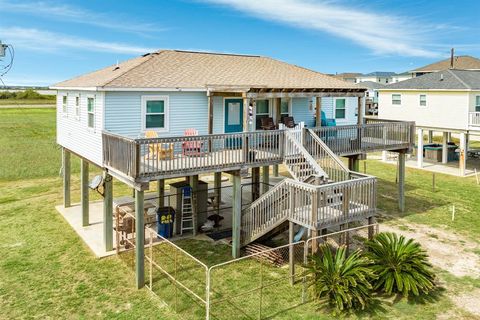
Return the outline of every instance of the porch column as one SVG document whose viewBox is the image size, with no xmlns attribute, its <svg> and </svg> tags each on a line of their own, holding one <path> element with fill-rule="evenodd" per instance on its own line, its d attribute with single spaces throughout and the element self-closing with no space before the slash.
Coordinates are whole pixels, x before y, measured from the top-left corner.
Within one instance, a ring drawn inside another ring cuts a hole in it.
<svg viewBox="0 0 480 320">
<path fill-rule="evenodd" d="M 189 183 L 192 189 L 192 202 L 193 212 L 192 219 L 193 231 L 193 235 L 196 236 L 198 228 L 198 200 L 197 202 L 198 196 L 198 184 L 199 176 L 197 175 L 192 175 L 194 176 L 190 176 L 190 178 Z"/>
<path fill-rule="evenodd" d="M 363 99 L 362 97 L 358 97 L 358 103 L 357 101 L 358 107 L 358 113 L 357 117 L 358 125 L 362 125 L 363 123 L 364 116 Z"/>
<path fill-rule="evenodd" d="M 447 132 L 443 132 L 442 149 L 442 163 L 445 164 L 448 162 L 448 134 Z"/>
<path fill-rule="evenodd" d="M 273 165 L 273 175 L 274 177 L 278 177 L 279 175 L 279 165 L 277 164 L 275 165 Z"/>
<path fill-rule="evenodd" d="M 157 193 L 158 203 L 158 207 L 164 207 L 165 205 L 165 179 L 161 179 L 157 180 Z"/>
<path fill-rule="evenodd" d="M 66 208 L 71 206 L 71 198 L 70 194 L 71 188 L 71 156 L 70 152 L 66 149 L 62 147 L 62 152 L 63 174 L 63 185 L 64 189 L 63 191 L 64 207 Z"/>
<path fill-rule="evenodd" d="M 462 132 L 461 134 L 460 132 L 460 146 L 459 159 L 459 163 L 460 175 L 463 176 L 465 175 L 466 169 L 466 160 L 467 156 L 466 152 L 467 148 L 467 144 L 466 133 Z"/>
<path fill-rule="evenodd" d="M 262 194 L 266 193 L 269 189 L 269 166 L 263 166 L 262 169 Z"/>
<path fill-rule="evenodd" d="M 208 110 L 208 134 L 212 134 L 213 132 L 213 98 L 212 93 L 208 92 L 207 94 Z M 212 142 L 209 138 L 208 143 L 208 151 L 211 152 L 212 148 Z"/>
<path fill-rule="evenodd" d="M 359 165 L 360 161 L 359 160 L 359 156 L 357 155 L 353 156 L 348 157 L 348 167 L 350 171 L 360 172 L 359 171 Z"/>
<path fill-rule="evenodd" d="M 428 130 L 428 142 L 429 144 L 433 143 L 433 132 L 432 130 Z"/>
<path fill-rule="evenodd" d="M 398 203 L 400 212 L 404 212 L 405 208 L 405 160 L 406 156 L 404 151 L 402 151 L 398 153 Z"/>
<path fill-rule="evenodd" d="M 252 194 L 252 202 L 259 198 L 260 194 L 260 167 L 255 167 L 253 168 L 252 169 L 252 184 L 251 188 Z"/>
<path fill-rule="evenodd" d="M 89 225 L 89 186 L 88 188 L 89 180 L 89 162 L 82 158 L 81 161 L 81 198 L 82 220 L 82 226 L 85 226 L 84 227 Z"/>
<path fill-rule="evenodd" d="M 222 173 L 220 172 L 215 172 L 214 175 L 214 190 L 215 196 L 214 207 L 216 210 L 218 215 L 220 213 L 221 197 Z"/>
<path fill-rule="evenodd" d="M 103 175 L 104 179 L 104 190 L 103 221 L 103 235 L 105 250 L 109 251 L 113 250 L 113 188 L 112 177 L 105 170 Z"/>
<path fill-rule="evenodd" d="M 294 286 L 295 278 L 294 280 L 295 270 L 295 260 L 294 262 L 295 254 L 295 248 L 292 244 L 294 243 L 294 223 L 291 221 L 289 221 L 289 245 L 290 243 L 289 250 L 289 258 L 290 284 Z"/>
<path fill-rule="evenodd" d="M 232 218 L 232 254 L 233 258 L 240 258 L 241 234 L 241 219 L 242 203 L 241 180 L 240 171 L 232 171 L 233 192 L 232 207 L 233 207 Z"/>
<path fill-rule="evenodd" d="M 136 242 L 135 251 L 135 258 L 136 280 L 136 284 L 138 289 L 142 288 L 145 284 L 144 271 L 144 246 L 145 242 L 144 225 L 144 191 L 135 190 L 135 228 L 136 234 L 135 238 Z"/>
<path fill-rule="evenodd" d="M 417 166 L 420 168 L 424 167 L 423 166 L 423 129 L 419 128 L 417 130 L 417 140 L 418 138 L 417 147 Z"/>
<path fill-rule="evenodd" d="M 322 98 L 320 97 L 316 97 L 316 122 L 315 126 L 318 127 L 322 126 L 321 125 L 321 116 L 322 102 Z"/>
<path fill-rule="evenodd" d="M 275 98 L 274 101 L 274 120 L 277 125 L 281 122 L 281 98 Z"/>
</svg>

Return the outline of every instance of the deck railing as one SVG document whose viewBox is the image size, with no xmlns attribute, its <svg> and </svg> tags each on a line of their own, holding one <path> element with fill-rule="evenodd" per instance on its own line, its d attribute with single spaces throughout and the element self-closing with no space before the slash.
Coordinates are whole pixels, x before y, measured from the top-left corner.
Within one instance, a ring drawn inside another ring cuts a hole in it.
<svg viewBox="0 0 480 320">
<path fill-rule="evenodd" d="M 414 143 L 414 132 L 415 122 L 392 122 L 374 119 L 368 119 L 368 123 L 360 125 L 335 126 L 327 127 L 316 127 L 311 129 L 335 154 L 343 156 L 376 151 L 402 149 L 408 149 L 412 147 Z"/>
<path fill-rule="evenodd" d="M 480 112 L 470 112 L 469 115 L 469 125 L 472 126 L 480 126 Z"/>
<path fill-rule="evenodd" d="M 350 180 L 316 186 L 291 179 L 285 179 L 255 201 L 243 212 L 241 225 L 242 235 L 242 244 L 246 244 L 257 239 L 287 220 L 293 221 L 302 226 L 312 229 L 319 229 L 354 221 L 359 221 L 375 214 L 376 210 L 376 178 L 358 173 L 350 173 Z"/>
<path fill-rule="evenodd" d="M 269 165 L 282 162 L 284 157 L 284 132 L 280 130 L 245 132 L 238 133 L 158 138 L 149 138 L 131 139 L 106 132 L 103 133 L 104 164 L 108 167 L 121 172 L 135 179 L 154 177 L 160 175 L 173 177 L 208 171 L 224 169 L 232 170 L 248 166 L 254 166 Z"/>
</svg>

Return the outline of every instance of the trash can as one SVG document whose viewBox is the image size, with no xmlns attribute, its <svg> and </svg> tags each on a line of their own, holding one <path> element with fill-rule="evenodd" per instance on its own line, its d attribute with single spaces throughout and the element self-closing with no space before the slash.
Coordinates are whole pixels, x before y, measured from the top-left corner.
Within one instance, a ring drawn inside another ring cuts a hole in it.
<svg viewBox="0 0 480 320">
<path fill-rule="evenodd" d="M 157 233 L 164 238 L 168 238 L 172 237 L 173 230 L 173 226 L 175 214 L 175 210 L 171 207 L 159 207 L 157 211 Z"/>
</svg>

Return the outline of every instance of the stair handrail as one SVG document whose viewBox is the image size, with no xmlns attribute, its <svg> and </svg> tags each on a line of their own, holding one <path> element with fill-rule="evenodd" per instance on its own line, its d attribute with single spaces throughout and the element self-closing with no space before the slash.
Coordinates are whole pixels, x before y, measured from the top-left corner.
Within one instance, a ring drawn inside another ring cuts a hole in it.
<svg viewBox="0 0 480 320">
<path fill-rule="evenodd" d="M 315 175 L 317 175 L 322 178 L 328 179 L 328 174 L 321 168 L 317 162 L 312 156 L 304 147 L 294 136 L 290 131 L 286 130 L 285 133 L 285 159 L 289 156 L 292 151 L 288 145 L 289 141 L 295 149 L 296 154 L 300 154 L 306 161 L 312 169 Z M 311 176 L 311 173 L 302 180 L 290 169 L 288 165 L 286 165 L 288 170 L 297 181 L 302 181 Z"/>
</svg>

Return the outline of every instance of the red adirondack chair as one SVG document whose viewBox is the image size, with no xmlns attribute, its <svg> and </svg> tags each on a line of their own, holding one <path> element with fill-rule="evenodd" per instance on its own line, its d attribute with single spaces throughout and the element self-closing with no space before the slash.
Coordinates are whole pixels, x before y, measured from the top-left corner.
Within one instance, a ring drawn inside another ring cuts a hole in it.
<svg viewBox="0 0 480 320">
<path fill-rule="evenodd" d="M 182 151 L 183 155 L 188 156 L 198 156 L 202 155 L 203 141 L 196 140 L 194 141 L 184 141 L 182 144 Z M 189 128 L 184 131 L 184 136 L 187 137 L 198 136 L 198 130 L 197 130 L 193 128 Z"/>
</svg>

